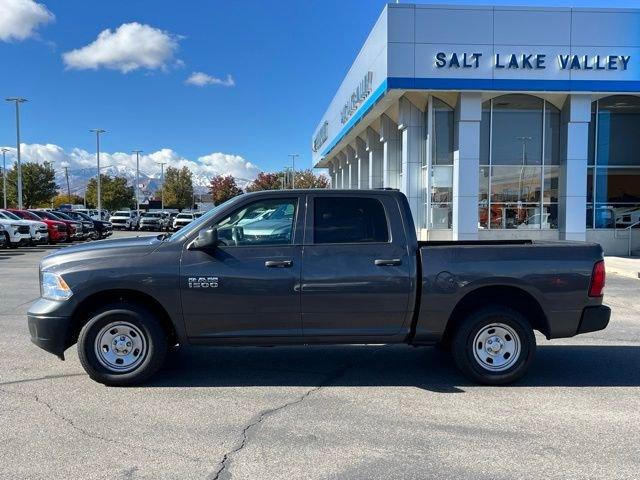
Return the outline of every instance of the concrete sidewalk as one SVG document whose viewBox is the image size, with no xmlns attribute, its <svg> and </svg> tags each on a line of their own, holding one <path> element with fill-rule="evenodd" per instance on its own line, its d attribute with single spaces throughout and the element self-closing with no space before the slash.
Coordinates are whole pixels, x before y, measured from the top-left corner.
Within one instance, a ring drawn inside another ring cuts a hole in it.
<svg viewBox="0 0 640 480">
<path fill-rule="evenodd" d="M 640 257 L 636 256 L 632 257 L 627 257 L 605 256 L 605 265 L 607 274 L 613 274 L 639 279 L 640 277 Z"/>
</svg>

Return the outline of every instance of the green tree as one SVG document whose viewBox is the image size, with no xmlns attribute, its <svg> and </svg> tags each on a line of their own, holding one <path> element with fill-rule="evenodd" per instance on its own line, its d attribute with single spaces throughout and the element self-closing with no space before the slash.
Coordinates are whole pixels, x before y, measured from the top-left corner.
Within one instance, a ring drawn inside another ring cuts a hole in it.
<svg viewBox="0 0 640 480">
<path fill-rule="evenodd" d="M 164 183 L 163 187 L 156 192 L 155 196 L 160 199 L 164 189 L 164 203 L 166 207 L 171 208 L 183 209 L 191 206 L 193 199 L 193 183 L 192 172 L 186 166 L 181 169 L 172 167 L 168 167 L 165 172 Z"/>
<path fill-rule="evenodd" d="M 316 189 L 329 188 L 329 180 L 326 176 L 321 174 L 317 175 L 310 169 L 298 171 L 295 174 L 295 187 L 302 189 Z"/>
<path fill-rule="evenodd" d="M 242 189 L 238 186 L 234 177 L 230 175 L 227 176 L 217 175 L 211 179 L 209 189 L 215 204 L 219 205 L 232 198 L 243 193 Z"/>
<path fill-rule="evenodd" d="M 133 208 L 135 205 L 134 190 L 133 186 L 129 186 L 125 177 L 116 176 L 112 177 L 105 174 L 101 174 L 101 191 L 102 207 L 109 210 L 115 210 L 125 208 Z M 86 196 L 87 204 L 97 208 L 97 182 L 95 177 L 90 179 L 87 185 Z"/>
<path fill-rule="evenodd" d="M 57 188 L 54 169 L 50 163 L 40 164 L 33 162 L 22 163 L 21 169 L 22 171 L 22 191 L 23 207 L 28 208 L 46 206 L 50 206 L 51 200 L 57 193 Z M 7 172 L 7 196 L 8 204 L 14 206 L 18 206 L 17 178 L 18 180 L 17 168 L 17 164 L 14 164 L 12 169 Z"/>
<path fill-rule="evenodd" d="M 255 180 L 248 185 L 247 186 L 245 191 L 250 192 L 266 190 L 274 190 L 282 188 L 281 174 L 278 173 L 260 172 Z"/>
<path fill-rule="evenodd" d="M 63 204 L 70 204 L 74 205 L 79 204 L 84 204 L 84 198 L 78 195 L 73 194 L 69 197 L 66 192 L 61 192 L 52 199 L 53 206 L 58 207 Z"/>
</svg>

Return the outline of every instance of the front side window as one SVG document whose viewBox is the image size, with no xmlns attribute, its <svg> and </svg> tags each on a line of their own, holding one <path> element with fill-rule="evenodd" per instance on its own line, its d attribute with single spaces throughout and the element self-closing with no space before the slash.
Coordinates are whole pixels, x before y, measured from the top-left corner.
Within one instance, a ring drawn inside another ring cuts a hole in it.
<svg viewBox="0 0 640 480">
<path fill-rule="evenodd" d="M 214 225 L 218 231 L 218 237 L 222 246 L 287 245 L 293 242 L 294 223 L 297 209 L 297 199 L 287 198 L 289 199 L 279 199 L 258 201 L 242 207 L 238 209 L 228 216 L 219 221 Z"/>
<path fill-rule="evenodd" d="M 389 237 L 387 221 L 384 207 L 379 200 L 372 198 L 344 197 L 316 197 L 314 201 L 314 223 L 313 240 L 315 244 L 374 243 L 389 242 Z"/>
</svg>

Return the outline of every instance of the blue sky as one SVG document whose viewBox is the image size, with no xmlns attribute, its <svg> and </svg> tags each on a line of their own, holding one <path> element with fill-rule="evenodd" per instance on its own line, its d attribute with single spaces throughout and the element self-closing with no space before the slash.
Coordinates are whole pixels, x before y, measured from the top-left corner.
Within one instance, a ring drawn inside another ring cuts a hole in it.
<svg viewBox="0 0 640 480">
<path fill-rule="evenodd" d="M 55 19 L 38 25 L 22 40 L 1 30 L 13 27 L 0 22 L 0 96 L 20 95 L 30 99 L 22 108 L 22 141 L 28 144 L 53 144 L 62 150 L 51 150 L 53 156 L 79 149 L 93 153 L 95 141 L 87 129 L 98 126 L 107 129 L 101 145 L 106 152 L 127 152 L 136 147 L 150 153 L 170 149 L 175 158 L 194 160 L 218 152 L 241 158 L 267 171 L 282 168 L 291 152 L 301 153 L 300 165 L 310 166 L 310 135 L 386 2 L 375 0 L 309 0 L 181 1 L 139 0 L 134 1 L 42 0 Z M 63 54 L 90 45 L 104 29 L 115 33 L 121 25 L 136 22 L 167 37 L 171 55 L 148 68 L 135 68 L 124 74 L 124 66 L 115 67 L 107 61 L 87 66 L 97 51 L 78 53 L 64 64 Z M 638 6 L 638 0 L 523 2 L 514 0 L 486 2 L 450 1 L 429 3 L 501 4 L 514 5 Z M 15 142 L 13 110 L 8 103 L 0 111 L 0 144 L 13 146 Z M 229 84 L 229 75 L 235 85 L 213 84 L 202 86 L 184 84 L 193 72 L 201 72 Z M 32 0 L 0 0 L 7 7 Z M 154 168 L 149 160 L 146 169 Z"/>
</svg>

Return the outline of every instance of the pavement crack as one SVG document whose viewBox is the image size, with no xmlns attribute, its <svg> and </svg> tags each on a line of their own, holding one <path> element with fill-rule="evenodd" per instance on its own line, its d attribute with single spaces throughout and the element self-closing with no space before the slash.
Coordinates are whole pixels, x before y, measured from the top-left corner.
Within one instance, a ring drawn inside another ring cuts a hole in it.
<svg viewBox="0 0 640 480">
<path fill-rule="evenodd" d="M 138 449 L 157 454 L 171 454 L 183 459 L 201 464 L 203 459 L 168 450 L 156 449 L 147 447 L 137 444 L 131 444 L 124 442 L 95 433 L 89 431 L 78 425 L 70 418 L 57 411 L 50 403 L 43 399 L 37 394 L 28 394 L 4 389 L 0 389 L 0 392 L 16 395 L 33 400 L 37 403 L 45 406 L 50 413 L 78 433 L 87 438 L 113 444 L 128 449 Z"/>
<path fill-rule="evenodd" d="M 265 419 L 282 411 L 305 401 L 311 395 L 330 385 L 335 382 L 343 376 L 351 369 L 358 365 L 361 361 L 345 364 L 329 375 L 318 385 L 307 390 L 303 394 L 296 398 L 279 406 L 261 411 L 248 422 L 242 430 L 241 434 L 240 441 L 236 446 L 224 454 L 221 460 L 218 462 L 216 470 L 207 477 L 207 480 L 227 480 L 232 477 L 228 470 L 234 456 L 244 449 L 252 435 Z M 383 345 L 372 351 L 368 357 L 374 355 L 388 345 Z"/>
</svg>

